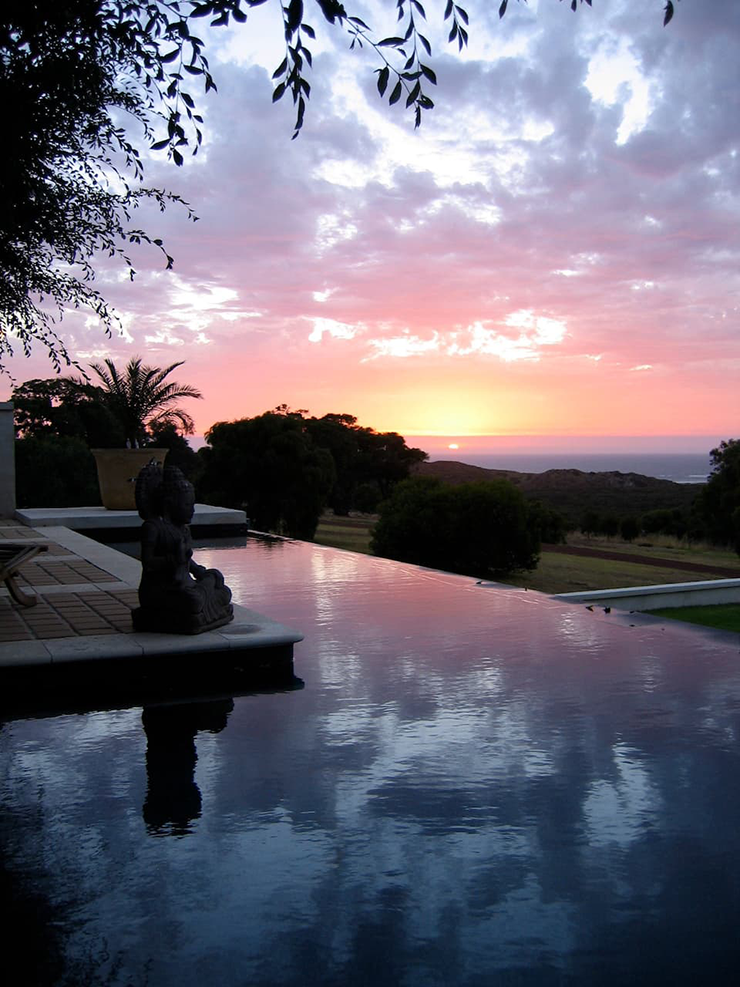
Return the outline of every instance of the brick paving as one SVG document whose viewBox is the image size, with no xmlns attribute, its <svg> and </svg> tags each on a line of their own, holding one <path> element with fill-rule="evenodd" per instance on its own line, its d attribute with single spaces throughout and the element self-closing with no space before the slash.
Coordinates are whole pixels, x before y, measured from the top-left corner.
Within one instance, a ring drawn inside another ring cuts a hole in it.
<svg viewBox="0 0 740 987">
<path fill-rule="evenodd" d="M 19 587 L 37 596 L 37 605 L 26 608 L 15 603 L 0 583 L 0 643 L 93 635 L 108 635 L 132 632 L 131 610 L 138 605 L 136 589 L 105 588 L 106 584 L 119 583 L 116 577 L 41 535 L 37 531 L 6 520 L 0 520 L 0 540 L 25 542 L 41 541 L 49 545 L 48 551 L 23 564 L 17 574 Z M 74 586 L 74 590 L 64 591 L 63 586 Z M 91 588 L 87 591 L 81 588 L 86 585 Z"/>
<path fill-rule="evenodd" d="M 51 560 L 42 556 L 38 556 L 28 564 L 21 567 L 19 571 L 19 582 L 22 587 L 27 586 L 35 587 L 55 585 L 68 585 L 89 582 L 95 584 L 117 581 L 115 576 L 84 560 L 77 557 L 70 557 L 63 560 Z"/>
<path fill-rule="evenodd" d="M 40 540 L 39 534 L 35 531 L 26 527 L 20 526 L 13 522 L 8 521 L 5 519 L 0 519 L 0 539 L 15 540 Z"/>
<path fill-rule="evenodd" d="M 0 598 L 0 642 L 69 637 L 96 634 L 128 633 L 132 631 L 131 611 L 137 604 L 137 594 L 135 590 L 117 590 L 108 592 L 81 592 L 40 596 L 36 606 L 26 608 L 17 605 L 8 597 Z"/>
</svg>

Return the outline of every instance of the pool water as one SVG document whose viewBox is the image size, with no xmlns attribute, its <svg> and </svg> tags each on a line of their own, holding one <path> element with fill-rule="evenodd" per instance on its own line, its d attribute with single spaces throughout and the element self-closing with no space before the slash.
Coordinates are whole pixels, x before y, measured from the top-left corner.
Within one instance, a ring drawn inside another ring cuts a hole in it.
<svg viewBox="0 0 740 987">
<path fill-rule="evenodd" d="M 305 632 L 294 661 L 303 688 L 184 703 L 9 720 L 1 728 L 0 833 L 3 851 L 0 891 L 12 903 L 5 939 L 27 965 L 24 984 L 95 985 L 296 985 L 687 984 L 728 982 L 736 974 L 740 896 L 740 648 L 737 637 L 565 605 L 535 593 L 477 585 L 475 580 L 301 543 L 251 538 L 245 548 L 200 550 L 197 561 L 222 569 L 237 601 Z"/>
</svg>

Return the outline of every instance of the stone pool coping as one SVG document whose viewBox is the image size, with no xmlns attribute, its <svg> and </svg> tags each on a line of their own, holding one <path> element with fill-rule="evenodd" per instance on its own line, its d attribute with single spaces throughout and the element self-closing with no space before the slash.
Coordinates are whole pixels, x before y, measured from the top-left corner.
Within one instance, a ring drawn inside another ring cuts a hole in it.
<svg viewBox="0 0 740 987">
<path fill-rule="evenodd" d="M 23 524 L 34 528 L 63 526 L 72 530 L 110 530 L 131 529 L 133 534 L 141 527 L 142 521 L 137 511 L 133 510 L 112 511 L 100 506 L 94 507 L 59 508 L 29 508 L 16 510 L 15 517 Z M 200 504 L 195 504 L 191 528 L 206 527 L 213 530 L 222 527 L 245 527 L 248 523 L 245 511 Z"/>
<path fill-rule="evenodd" d="M 131 610 L 136 604 L 136 591 L 140 576 L 140 562 L 65 526 L 22 527 L 6 520 L 0 526 L 2 540 L 42 541 L 50 544 L 51 550 L 21 568 L 24 588 L 36 593 L 40 604 L 26 609 L 13 604 L 5 587 L 0 590 L 0 613 L 13 619 L 13 628 L 0 621 L 0 669 L 18 669 L 77 663 L 116 661 L 127 659 L 210 656 L 234 659 L 260 655 L 261 661 L 268 649 L 286 650 L 303 639 L 303 634 L 241 605 L 234 604 L 235 620 L 224 627 L 197 635 L 180 635 L 134 632 L 117 602 Z M 64 636 L 49 637 L 50 620 L 59 619 L 61 613 L 65 626 Z M 102 594 L 109 596 L 115 617 L 104 607 Z M 105 624 L 104 633 L 95 633 L 96 619 Z M 55 563 L 59 568 L 59 577 L 47 575 Z M 41 606 L 47 612 L 36 617 Z"/>
</svg>

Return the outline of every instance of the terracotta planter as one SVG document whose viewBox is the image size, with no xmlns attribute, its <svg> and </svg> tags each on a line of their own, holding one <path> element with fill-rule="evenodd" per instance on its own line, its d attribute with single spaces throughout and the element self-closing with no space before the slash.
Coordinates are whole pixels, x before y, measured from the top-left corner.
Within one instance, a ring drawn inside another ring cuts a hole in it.
<svg viewBox="0 0 740 987">
<path fill-rule="evenodd" d="M 136 510 L 135 497 L 135 480 L 142 468 L 153 459 L 162 464 L 168 452 L 167 448 L 119 449 L 95 449 L 91 450 L 95 457 L 102 503 L 107 510 Z"/>
</svg>

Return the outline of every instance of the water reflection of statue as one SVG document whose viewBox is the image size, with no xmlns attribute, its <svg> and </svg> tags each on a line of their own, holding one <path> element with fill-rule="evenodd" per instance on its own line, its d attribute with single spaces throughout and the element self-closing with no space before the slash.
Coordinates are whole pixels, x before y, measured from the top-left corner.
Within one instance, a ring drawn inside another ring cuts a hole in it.
<svg viewBox="0 0 740 987">
<path fill-rule="evenodd" d="M 194 489 L 178 468 L 166 466 L 163 471 L 159 465 L 151 463 L 140 472 L 136 484 L 136 506 L 144 522 L 141 531 L 141 549 L 142 575 L 139 590 L 140 607 L 132 612 L 134 630 L 195 634 L 222 626 L 232 620 L 231 592 L 219 571 L 198 565 L 192 558 L 192 540 L 189 527 L 194 508 Z"/>
<path fill-rule="evenodd" d="M 153 835 L 184 835 L 190 832 L 190 822 L 200 817 L 202 804 L 200 791 L 195 780 L 195 768 L 197 760 L 195 737 L 199 731 L 217 733 L 224 729 L 234 704 L 232 699 L 207 702 L 144 707 L 142 721 L 147 738 L 146 764 L 147 772 L 147 792 L 142 812 L 148 831 Z"/>
</svg>

